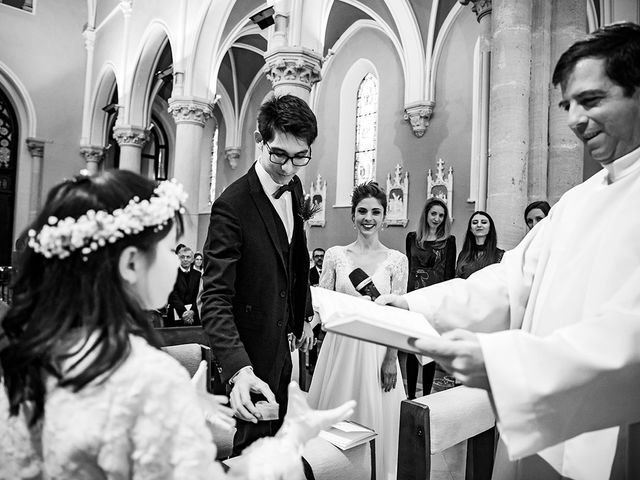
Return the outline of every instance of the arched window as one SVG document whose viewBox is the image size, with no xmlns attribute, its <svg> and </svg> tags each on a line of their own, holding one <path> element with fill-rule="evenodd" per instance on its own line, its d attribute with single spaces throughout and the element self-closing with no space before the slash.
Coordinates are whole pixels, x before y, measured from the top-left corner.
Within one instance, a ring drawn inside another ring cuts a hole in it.
<svg viewBox="0 0 640 480">
<path fill-rule="evenodd" d="M 210 168 L 210 172 L 209 205 L 210 205 L 214 202 L 216 193 L 216 184 L 218 152 L 218 135 L 219 129 L 217 125 L 216 125 L 212 139 L 211 149 Z"/>
<path fill-rule="evenodd" d="M 3 218 L 0 222 L 0 265 L 11 265 L 13 226 L 16 187 L 15 187 L 17 167 L 18 141 L 19 135 L 17 117 L 8 98 L 0 88 L 0 218 Z"/>
<path fill-rule="evenodd" d="M 158 181 L 166 180 L 168 175 L 168 147 L 167 136 L 161 124 L 155 116 L 152 116 L 151 122 L 151 126 L 149 130 L 149 138 L 143 149 L 142 158 L 142 166 L 141 171 L 145 173 L 149 178 L 153 178 Z"/>
<path fill-rule="evenodd" d="M 378 105 L 378 85 L 376 77 L 372 73 L 368 73 L 361 82 L 357 92 L 355 149 L 354 170 L 354 186 L 371 180 L 375 180 L 376 172 L 377 117 Z"/>
</svg>

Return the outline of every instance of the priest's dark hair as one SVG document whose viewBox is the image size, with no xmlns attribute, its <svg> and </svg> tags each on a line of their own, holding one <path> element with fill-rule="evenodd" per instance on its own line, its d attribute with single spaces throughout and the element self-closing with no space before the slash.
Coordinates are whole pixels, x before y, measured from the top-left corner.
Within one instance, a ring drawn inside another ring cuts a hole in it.
<svg viewBox="0 0 640 480">
<path fill-rule="evenodd" d="M 306 102 L 298 97 L 291 95 L 276 96 L 274 95 L 260 106 L 257 118 L 258 128 L 262 141 L 267 142 L 271 141 L 275 136 L 276 131 L 287 134 L 300 139 L 304 139 L 309 146 L 314 142 L 317 136 L 317 121 L 314 114 Z"/>
<path fill-rule="evenodd" d="M 466 266 L 471 263 L 475 264 L 477 270 L 500 261 L 503 253 L 497 246 L 497 233 L 494 221 L 490 215 L 483 211 L 476 211 L 470 216 L 463 246 L 459 255 L 456 267 L 456 276 L 462 277 Z M 471 227 L 473 219 L 480 215 L 485 216 L 489 222 L 490 228 L 483 245 L 478 245 L 474 234 Z"/>
<path fill-rule="evenodd" d="M 19 257 L 18 273 L 13 283 L 13 303 L 1 324 L 8 341 L 0 351 L 2 373 L 9 398 L 11 415 L 17 415 L 26 402 L 33 402 L 29 412 L 32 426 L 43 415 L 47 378 L 54 375 L 60 386 L 79 391 L 93 381 L 102 381 L 127 358 L 130 351 L 129 334 L 138 335 L 157 347 L 160 342 L 139 302 L 127 288 L 119 270 L 119 258 L 125 248 L 135 246 L 151 261 L 155 258 L 157 243 L 167 235 L 175 224 L 180 235 L 182 230 L 182 216 L 178 213 L 161 229 L 147 227 L 138 234 L 125 236 L 85 255 L 78 249 L 62 260 L 56 256 L 48 258 L 28 247 Z M 111 212 L 124 207 L 136 196 L 143 200 L 151 197 L 156 186 L 155 182 L 127 170 L 110 170 L 96 176 L 77 176 L 52 188 L 41 211 L 28 229 L 40 231 L 50 218 L 78 218 L 90 210 Z M 72 373 L 69 368 L 62 371 L 61 366 L 64 361 L 79 353 L 85 346 L 87 351 L 82 353 L 70 368 L 83 364 Z M 96 343 L 88 345 L 90 334 Z"/>
<path fill-rule="evenodd" d="M 378 200 L 382 206 L 384 215 L 386 215 L 387 209 L 387 197 L 385 191 L 374 180 L 357 185 L 353 190 L 351 200 L 351 212 L 353 217 L 357 206 L 364 198 L 374 198 Z"/>
<path fill-rule="evenodd" d="M 578 62 L 583 59 L 591 57 L 604 60 L 606 74 L 614 82 L 623 88 L 626 96 L 631 96 L 637 87 L 640 87 L 640 25 L 628 22 L 622 22 L 603 27 L 590 34 L 586 39 L 575 43 L 563 53 L 557 63 L 553 73 L 552 81 L 555 86 L 560 84 L 563 88 Z"/>
</svg>

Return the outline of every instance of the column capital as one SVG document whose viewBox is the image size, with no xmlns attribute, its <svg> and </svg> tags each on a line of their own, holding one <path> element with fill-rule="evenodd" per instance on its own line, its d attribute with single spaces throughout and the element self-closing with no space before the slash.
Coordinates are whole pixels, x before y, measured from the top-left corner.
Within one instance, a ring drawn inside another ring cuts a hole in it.
<svg viewBox="0 0 640 480">
<path fill-rule="evenodd" d="M 169 106 L 168 111 L 173 117 L 176 124 L 181 123 L 190 123 L 199 125 L 203 127 L 213 115 L 213 111 L 217 98 L 212 102 L 210 102 L 192 97 L 173 97 L 169 99 Z"/>
<path fill-rule="evenodd" d="M 92 174 L 96 174 L 98 171 L 98 167 L 102 161 L 104 157 L 105 148 L 101 146 L 95 145 L 81 145 L 80 150 L 80 154 L 84 157 L 86 165 L 86 169 Z"/>
<path fill-rule="evenodd" d="M 132 12 L 133 4 L 133 0 L 121 0 L 119 4 L 119 6 L 122 12 L 125 16 L 130 16 Z"/>
<path fill-rule="evenodd" d="M 459 3 L 466 7 L 469 3 L 473 3 L 472 10 L 476 15 L 478 23 L 485 15 L 491 14 L 492 8 L 492 0 L 459 0 Z"/>
<path fill-rule="evenodd" d="M 235 170 L 237 168 L 240 155 L 241 149 L 240 147 L 226 147 L 225 150 L 225 157 L 229 164 L 231 169 Z"/>
<path fill-rule="evenodd" d="M 419 138 L 423 136 L 426 130 L 429 125 L 431 116 L 435 105 L 435 101 L 425 101 L 411 104 L 405 106 L 404 115 L 404 119 L 409 122 L 415 136 Z"/>
<path fill-rule="evenodd" d="M 30 154 L 33 157 L 43 158 L 44 154 L 44 148 L 46 143 L 50 143 L 45 140 L 30 137 L 26 139 L 26 144 Z"/>
<path fill-rule="evenodd" d="M 266 65 L 263 69 L 267 77 L 271 82 L 274 89 L 279 86 L 290 85 L 303 89 L 309 92 L 314 84 L 321 80 L 321 73 L 322 59 L 321 55 L 314 51 L 303 47 L 285 47 L 269 52 L 265 55 L 265 61 Z"/>
<path fill-rule="evenodd" d="M 82 35 L 84 39 L 85 49 L 88 50 L 93 50 L 95 42 L 96 37 L 96 33 L 94 28 L 86 26 L 84 30 L 83 29 Z"/>
<path fill-rule="evenodd" d="M 148 133 L 146 129 L 142 127 L 130 125 L 116 125 L 113 130 L 113 138 L 117 141 L 120 146 L 133 146 L 142 148 L 148 139 Z"/>
</svg>

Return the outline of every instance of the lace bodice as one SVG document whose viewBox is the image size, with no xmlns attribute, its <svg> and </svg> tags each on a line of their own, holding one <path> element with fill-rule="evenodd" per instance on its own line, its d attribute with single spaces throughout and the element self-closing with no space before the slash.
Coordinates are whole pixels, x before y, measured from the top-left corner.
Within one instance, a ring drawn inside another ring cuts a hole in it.
<svg viewBox="0 0 640 480">
<path fill-rule="evenodd" d="M 0 479 L 157 479 L 213 479 L 224 477 L 220 465 L 214 462 L 216 451 L 202 411 L 198 406 L 196 392 L 185 369 L 169 356 L 147 344 L 145 340 L 131 336 L 131 354 L 102 385 L 91 385 L 77 392 L 58 387 L 52 378 L 47 389 L 44 418 L 36 428 L 28 429 L 23 411 L 16 417 L 8 417 L 8 403 L 5 389 L 0 386 Z"/>
<path fill-rule="evenodd" d="M 325 288 L 356 296 L 360 295 L 355 289 L 348 276 L 356 267 L 347 254 L 347 246 L 336 246 L 326 250 L 319 286 Z M 386 259 L 379 264 L 374 272 L 366 272 L 371 278 L 381 294 L 393 293 L 398 294 L 406 293 L 408 273 L 408 261 L 406 256 L 397 250 L 388 249 Z"/>
</svg>

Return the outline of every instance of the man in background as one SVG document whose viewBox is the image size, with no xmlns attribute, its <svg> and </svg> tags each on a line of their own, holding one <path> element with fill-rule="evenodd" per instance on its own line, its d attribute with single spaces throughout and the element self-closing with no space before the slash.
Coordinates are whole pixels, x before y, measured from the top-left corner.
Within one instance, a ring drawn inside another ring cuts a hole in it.
<svg viewBox="0 0 640 480">
<path fill-rule="evenodd" d="M 166 327 L 200 325 L 200 318 L 196 302 L 201 278 L 201 273 L 192 268 L 193 258 L 193 252 L 191 248 L 185 246 L 180 249 L 178 256 L 181 264 L 178 269 L 178 273 L 174 287 L 169 297 L 168 306 Z"/>
<path fill-rule="evenodd" d="M 314 264 L 309 271 L 309 280 L 310 286 L 316 286 L 319 284 L 319 280 L 322 269 L 323 261 L 325 253 L 325 250 L 321 248 L 315 248 L 312 253 L 312 260 Z"/>
</svg>

